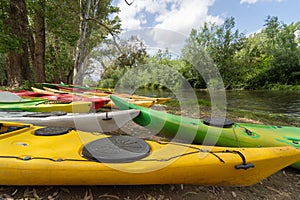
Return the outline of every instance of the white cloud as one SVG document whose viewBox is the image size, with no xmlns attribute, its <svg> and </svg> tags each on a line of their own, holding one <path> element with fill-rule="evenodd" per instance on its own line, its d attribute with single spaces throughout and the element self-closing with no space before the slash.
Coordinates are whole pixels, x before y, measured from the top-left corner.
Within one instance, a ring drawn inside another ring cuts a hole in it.
<svg viewBox="0 0 300 200">
<path fill-rule="evenodd" d="M 254 4 L 258 2 L 273 2 L 271 1 L 279 2 L 279 3 L 284 1 L 286 0 L 240 0 L 240 4 Z"/>
<path fill-rule="evenodd" d="M 185 35 L 189 34 L 192 28 L 198 28 L 202 26 L 204 22 L 214 22 L 218 24 L 222 23 L 223 21 L 220 17 L 216 16 L 212 16 L 208 14 L 208 8 L 214 4 L 215 0 L 151 0 L 137 0 L 129 7 L 123 0 L 119 0 L 118 5 L 121 11 L 119 15 L 122 21 L 122 28 L 127 29 L 139 29 L 146 26 L 151 27 L 168 30 L 177 31 Z"/>
<path fill-rule="evenodd" d="M 241 0 L 240 3 L 241 4 L 248 3 L 249 4 L 253 4 L 258 2 L 258 0 Z"/>
</svg>

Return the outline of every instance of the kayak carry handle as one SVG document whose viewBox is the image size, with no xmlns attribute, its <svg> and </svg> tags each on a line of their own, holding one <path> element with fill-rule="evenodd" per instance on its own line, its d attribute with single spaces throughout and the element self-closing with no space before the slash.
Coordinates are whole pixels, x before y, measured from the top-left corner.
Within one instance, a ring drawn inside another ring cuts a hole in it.
<svg viewBox="0 0 300 200">
<path fill-rule="evenodd" d="M 104 120 L 111 120 L 112 118 L 108 116 L 108 112 L 106 112 L 105 118 L 101 119 Z"/>
<path fill-rule="evenodd" d="M 242 169 L 246 170 L 250 168 L 254 168 L 255 166 L 255 165 L 251 163 L 247 164 L 245 156 L 240 152 L 238 151 L 232 150 L 234 151 L 226 150 L 225 152 L 235 153 L 239 155 L 240 156 L 242 160 L 242 164 L 239 165 L 235 165 L 235 169 L 240 170 L 238 169 Z"/>
</svg>

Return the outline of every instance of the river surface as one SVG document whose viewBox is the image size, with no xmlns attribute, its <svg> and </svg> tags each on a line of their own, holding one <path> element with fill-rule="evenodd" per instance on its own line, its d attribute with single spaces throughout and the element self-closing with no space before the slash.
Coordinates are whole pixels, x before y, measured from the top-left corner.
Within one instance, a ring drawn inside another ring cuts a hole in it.
<svg viewBox="0 0 300 200">
<path fill-rule="evenodd" d="M 249 112 L 265 114 L 277 115 L 295 120 L 300 122 L 300 91 L 278 91 L 260 90 L 248 91 L 242 90 L 237 91 L 226 91 L 226 104 L 228 108 L 238 110 Z M 162 97 L 175 97 L 176 95 L 169 91 L 161 90 L 139 90 L 135 92 L 142 95 Z M 210 101 L 211 99 L 210 94 L 206 91 L 194 91 L 198 98 L 203 99 Z"/>
</svg>

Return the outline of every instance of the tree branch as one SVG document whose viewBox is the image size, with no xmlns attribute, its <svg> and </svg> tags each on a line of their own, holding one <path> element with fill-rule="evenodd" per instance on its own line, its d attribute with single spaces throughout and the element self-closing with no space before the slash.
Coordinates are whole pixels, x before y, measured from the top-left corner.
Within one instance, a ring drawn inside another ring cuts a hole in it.
<svg viewBox="0 0 300 200">
<path fill-rule="evenodd" d="M 134 2 L 134 0 L 130 3 L 126 0 L 125 1 L 128 6 L 131 6 Z"/>
<path fill-rule="evenodd" d="M 105 28 L 113 38 L 113 40 L 118 50 L 121 51 L 120 47 L 119 46 L 116 41 L 115 37 L 117 37 L 117 36 L 110 27 L 109 27 L 105 24 L 99 20 L 94 18 L 89 18 L 86 20 L 91 21 L 89 20 L 94 21 L 97 23 L 101 26 Z"/>
</svg>

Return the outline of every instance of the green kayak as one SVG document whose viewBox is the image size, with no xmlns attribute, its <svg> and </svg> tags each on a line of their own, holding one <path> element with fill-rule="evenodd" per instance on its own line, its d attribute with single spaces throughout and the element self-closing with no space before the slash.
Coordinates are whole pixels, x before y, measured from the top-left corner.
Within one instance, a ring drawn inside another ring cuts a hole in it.
<svg viewBox="0 0 300 200">
<path fill-rule="evenodd" d="M 20 101 L 5 101 L 5 99 L 1 99 L 0 104 L 0 110 L 5 111 L 9 110 L 14 111 L 19 111 L 40 112 L 47 112 L 58 111 L 62 111 L 70 113 L 70 112 L 85 113 L 90 111 L 92 106 L 91 102 L 68 102 L 50 101 L 46 100 L 48 99 L 32 98 L 21 98 Z"/>
<path fill-rule="evenodd" d="M 112 101 L 122 110 L 129 109 L 135 109 L 140 110 L 140 115 L 134 119 L 134 122 L 155 132 L 170 138 L 184 140 L 187 142 L 191 142 L 200 144 L 237 147 L 262 147 L 285 146 L 292 146 L 300 148 L 300 127 L 282 126 L 275 126 L 254 124 L 242 123 L 234 123 L 227 119 L 196 119 L 174 115 L 159 111 L 131 104 L 122 99 L 112 95 L 111 96 Z M 300 160 L 291 166 L 300 170 Z"/>
</svg>

